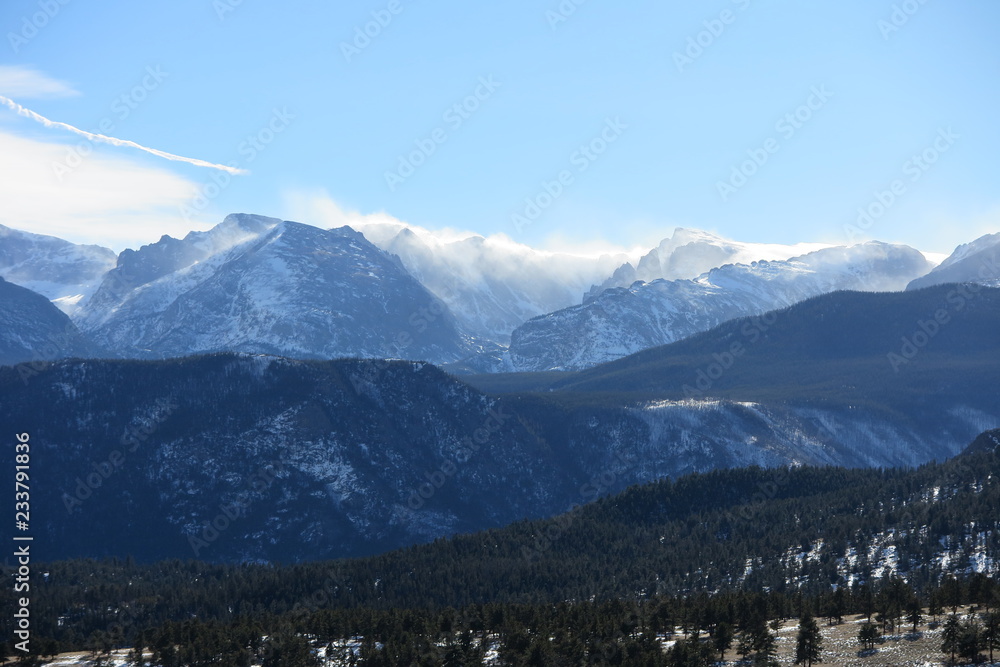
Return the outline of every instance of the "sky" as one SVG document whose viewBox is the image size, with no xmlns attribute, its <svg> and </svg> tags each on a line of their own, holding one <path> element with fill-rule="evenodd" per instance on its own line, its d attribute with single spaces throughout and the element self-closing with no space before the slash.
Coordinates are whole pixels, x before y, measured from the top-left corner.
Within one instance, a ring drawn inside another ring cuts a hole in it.
<svg viewBox="0 0 1000 667">
<path fill-rule="evenodd" d="M 853 243 L 875 238 L 940 253 L 999 229 L 1000 81 L 1000 4 L 992 0 L 847 0 L 813 3 L 772 0 L 654 1 L 556 0 L 481 2 L 382 0 L 336 3 L 301 0 L 174 0 L 169 3 L 83 2 L 79 0 L 6 0 L 0 9 L 0 225 L 120 249 L 211 227 L 232 212 L 259 213 L 328 227 L 363 216 L 386 216 L 424 227 L 497 234 L 534 247 L 582 252 L 653 245 L 678 226 L 703 229 L 743 241 Z"/>
</svg>

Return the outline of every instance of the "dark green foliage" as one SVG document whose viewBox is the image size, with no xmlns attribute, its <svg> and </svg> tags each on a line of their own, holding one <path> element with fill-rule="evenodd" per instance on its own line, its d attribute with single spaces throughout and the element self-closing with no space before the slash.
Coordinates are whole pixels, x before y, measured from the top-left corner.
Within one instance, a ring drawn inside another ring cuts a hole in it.
<svg viewBox="0 0 1000 667">
<path fill-rule="evenodd" d="M 32 582 L 34 637 L 56 641 L 64 648 L 93 648 L 96 658 L 141 639 L 166 667 L 209 659 L 195 649 L 179 652 L 193 614 L 211 643 L 224 644 L 233 666 L 260 652 L 252 638 L 275 634 L 260 627 L 271 619 L 288 618 L 288 631 L 332 638 L 359 636 L 362 628 L 395 651 L 434 652 L 452 642 L 452 659 L 472 650 L 471 661 L 484 652 L 480 639 L 486 631 L 504 627 L 510 650 L 542 654 L 550 648 L 531 644 L 543 623 L 565 655 L 593 654 L 610 636 L 641 654 L 651 632 L 668 638 L 676 626 L 708 634 L 701 639 L 717 655 L 728 628 L 736 628 L 742 653 L 766 654 L 766 621 L 817 609 L 835 620 L 846 613 L 878 614 L 879 621 L 897 628 L 905 615 L 911 625 L 918 592 L 927 600 L 953 609 L 970 601 L 995 609 L 996 586 L 991 578 L 955 579 L 928 565 L 943 540 L 956 556 L 971 521 L 981 530 L 997 524 L 995 508 L 1000 505 L 997 458 L 993 452 L 968 455 L 915 470 L 880 471 L 802 468 L 789 471 L 746 469 L 713 472 L 635 488 L 576 510 L 572 523 L 542 552 L 525 559 L 521 549 L 558 520 L 530 522 L 363 559 L 292 565 L 216 565 L 172 560 L 146 565 L 127 560 L 57 562 L 44 565 L 48 580 Z M 836 554 L 853 544 L 863 554 L 867 537 L 893 529 L 919 535 L 919 539 L 897 541 L 897 557 L 908 578 L 871 579 L 872 563 L 860 562 L 852 574 L 869 583 L 833 590 Z M 781 559 L 821 539 L 836 549 L 818 561 L 787 569 Z M 213 634 L 220 627 L 242 626 L 243 640 L 227 644 Z M 769 498 L 746 500 L 778 473 L 784 476 Z M 394 636 L 395 627 L 414 637 L 440 637 L 441 647 Z M 0 588 L 0 605 L 13 607 L 13 591 Z M 11 619 L 0 619 L 0 631 L 11 637 Z M 470 632 L 463 649 L 454 647 L 455 639 Z M 753 562 L 753 571 L 741 581 L 747 559 Z M 987 554 L 997 554 L 997 547 L 987 538 Z M 989 637 L 988 615 L 981 634 Z M 770 588 L 768 596 L 752 593 Z"/>
<path fill-rule="evenodd" d="M 870 402 L 900 406 L 921 405 L 945 387 L 978 403 L 995 401 L 995 380 L 1000 372 L 1000 322 L 1000 289 L 975 287 L 971 293 L 955 285 L 942 285 L 905 293 L 837 292 L 816 297 L 764 316 L 737 319 L 672 344 L 653 348 L 581 372 L 468 377 L 470 384 L 501 393 L 536 392 L 555 389 L 554 395 L 572 394 L 585 401 L 587 394 L 600 393 L 604 405 L 618 393 L 638 397 L 685 398 L 683 387 L 694 383 L 692 370 L 710 366 L 714 355 L 739 342 L 746 347 L 745 355 L 711 386 L 711 396 L 753 401 L 800 401 L 804 395 L 814 402 L 857 403 Z M 938 309 L 950 314 L 950 321 L 917 356 L 894 371 L 886 355 L 901 348 L 901 338 L 918 330 L 918 321 L 930 319 Z M 967 381 L 958 386 L 947 379 L 964 368 Z"/>
<path fill-rule="evenodd" d="M 713 646 L 720 656 L 720 661 L 724 658 L 725 652 L 731 648 L 735 635 L 733 628 L 727 621 L 721 621 L 716 625 L 713 637 Z"/>
<path fill-rule="evenodd" d="M 906 619 L 912 626 L 912 632 L 916 634 L 919 624 L 923 621 L 922 604 L 917 596 L 913 596 L 910 601 Z"/>
<path fill-rule="evenodd" d="M 860 626 L 858 636 L 858 640 L 865 648 L 869 650 L 873 649 L 875 644 L 879 637 L 878 627 L 875 624 L 867 622 Z"/>
<path fill-rule="evenodd" d="M 234 615 L 229 610 L 255 586 L 266 586 L 277 570 L 249 572 L 227 567 L 225 579 L 245 579 L 249 587 L 233 586 L 226 598 L 206 598 L 200 584 L 208 572 L 182 568 L 185 584 L 174 578 L 176 564 L 164 564 L 153 597 L 163 603 L 175 597 L 197 611 L 197 619 L 189 612 L 178 612 L 187 619 L 161 622 L 152 611 L 122 629 L 133 665 L 142 648 L 152 651 L 152 664 L 161 667 L 250 667 L 313 667 L 320 649 L 360 665 L 481 665 L 487 650 L 497 650 L 510 665 L 712 665 L 732 639 L 732 627 L 739 627 L 740 649 L 756 665 L 773 665 L 776 646 L 774 626 L 797 608 L 812 609 L 818 600 L 797 594 L 736 592 L 676 597 L 655 596 L 644 600 L 521 605 L 491 604 L 463 608 L 415 609 L 355 607 L 293 612 L 279 601 L 255 603 L 248 614 Z M 58 629 L 70 649 L 93 646 L 95 663 L 107 663 L 111 631 L 97 630 L 82 640 L 85 617 L 66 615 L 67 622 Z M 948 650 L 965 657 L 984 647 L 985 628 L 972 618 L 962 624 L 956 616 Z M 804 665 L 815 663 L 819 653 L 818 626 L 808 613 L 801 620 L 795 655 Z M 87 597 L 96 609 L 113 610 L 113 588 L 105 583 L 106 572 L 90 579 L 95 594 Z M 672 634 L 663 627 L 668 617 L 687 630 L 666 652 L 661 643 Z M 878 636 L 877 626 L 865 623 L 859 639 L 870 649 Z M 845 592 L 845 613 L 858 613 L 863 599 Z M 308 576 L 298 565 L 285 573 L 288 585 Z M 65 564 L 85 567 L 93 563 Z"/>
<path fill-rule="evenodd" d="M 320 664 L 306 639 L 290 631 L 286 630 L 267 640 L 262 647 L 262 667 L 313 667 Z"/>
<path fill-rule="evenodd" d="M 953 665 L 961 645 L 962 634 L 962 629 L 960 621 L 956 613 L 952 613 L 945 623 L 942 633 L 942 640 L 941 651 L 950 656 L 950 661 Z"/>
<path fill-rule="evenodd" d="M 804 664 L 809 667 L 815 662 L 820 662 L 822 646 L 822 640 L 818 624 L 811 614 L 807 614 L 799 620 L 799 627 L 796 639 L 795 664 Z"/>
<path fill-rule="evenodd" d="M 961 624 L 957 643 L 958 655 L 962 658 L 972 662 L 979 662 L 980 658 L 979 653 L 985 646 L 982 629 L 976 618 L 968 618 Z"/>
<path fill-rule="evenodd" d="M 983 624 L 983 639 L 985 644 L 985 648 L 989 651 L 989 661 L 992 663 L 994 659 L 994 651 L 1000 648 L 1000 612 L 996 611 L 986 613 Z"/>
</svg>

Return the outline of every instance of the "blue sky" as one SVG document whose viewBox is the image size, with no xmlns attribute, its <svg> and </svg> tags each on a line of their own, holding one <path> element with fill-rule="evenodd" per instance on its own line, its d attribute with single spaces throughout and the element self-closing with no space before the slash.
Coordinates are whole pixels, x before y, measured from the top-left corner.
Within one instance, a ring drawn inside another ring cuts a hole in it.
<svg viewBox="0 0 1000 667">
<path fill-rule="evenodd" d="M 506 234 L 516 241 L 550 249 L 650 245 L 680 226 L 708 229 L 732 238 L 769 242 L 887 240 L 940 252 L 1000 228 L 998 89 L 1000 82 L 1000 6 L 992 0 L 843 1 L 835 3 L 747 0 L 694 3 L 590 0 L 484 3 L 381 0 L 349 3 L 194 0 L 154 3 L 7 0 L 0 9 L 0 94 L 43 117 L 165 152 L 249 172 L 237 174 L 93 141 L 0 108 L 0 224 L 120 247 L 212 226 L 230 211 L 255 212 L 325 225 L 337 221 L 335 212 L 388 215 L 420 226 Z M 70 163 L 72 151 L 88 153 L 61 174 L 53 162 Z M 859 225 L 858 208 L 878 213 Z"/>
</svg>

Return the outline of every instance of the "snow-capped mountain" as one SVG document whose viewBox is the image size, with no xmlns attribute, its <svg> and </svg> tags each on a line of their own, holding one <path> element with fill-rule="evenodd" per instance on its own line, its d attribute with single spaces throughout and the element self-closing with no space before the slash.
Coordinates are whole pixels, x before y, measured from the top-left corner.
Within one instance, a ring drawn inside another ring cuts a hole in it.
<svg viewBox="0 0 1000 667">
<path fill-rule="evenodd" d="M 588 302 L 531 320 L 514 331 L 507 355 L 497 363 L 493 370 L 536 371 L 555 369 L 578 369 L 617 359 L 644 349 L 676 341 L 738 317 L 754 315 L 781 308 L 814 296 L 839 290 L 882 291 L 902 290 L 911 280 L 928 272 L 932 266 L 923 254 L 909 247 L 872 242 L 848 247 L 827 248 L 785 261 L 764 261 L 722 266 L 691 280 L 660 280 L 607 290 Z"/>
<path fill-rule="evenodd" d="M 1000 284 L 1000 233 L 983 236 L 970 243 L 961 245 L 947 258 L 929 273 L 912 281 L 907 289 L 918 289 L 938 284 L 951 283 L 976 283 L 995 286 Z"/>
<path fill-rule="evenodd" d="M 115 266 L 116 256 L 112 250 L 97 245 L 78 245 L 55 237 L 19 231 L 0 225 L 0 276 L 11 282 L 41 294 L 51 300 L 65 313 L 72 314 L 80 302 L 88 297 L 97 287 L 105 274 Z"/>
<path fill-rule="evenodd" d="M 448 237 L 398 223 L 369 223 L 354 226 L 381 249 L 398 256 L 408 271 L 448 306 L 466 332 L 480 340 L 506 344 L 513 330 L 528 319 L 579 303 L 590 286 L 603 280 L 628 257 L 623 253 L 588 256 L 541 251 L 515 242 L 501 235 L 487 237 L 469 235 Z"/>
<path fill-rule="evenodd" d="M 301 358 L 332 358 L 340 356 L 425 359 L 440 362 L 458 359 L 468 350 L 452 314 L 393 258 L 369 243 L 361 234 L 348 228 L 329 231 L 306 225 L 257 216 L 232 215 L 210 232 L 193 233 L 180 240 L 164 237 L 159 242 L 123 253 L 79 318 L 80 328 L 101 344 L 125 357 L 171 357 L 224 350 L 269 353 Z"/>
<path fill-rule="evenodd" d="M 827 244 L 807 243 L 788 245 L 736 242 L 701 230 L 676 228 L 672 235 L 639 259 L 634 266 L 628 262 L 618 267 L 612 276 L 600 284 L 592 286 L 588 292 L 585 300 L 593 299 L 606 289 L 617 287 L 628 287 L 637 281 L 650 282 L 660 279 L 670 280 L 693 279 L 712 269 L 728 264 L 749 264 L 755 261 L 780 261 L 829 247 Z"/>
<path fill-rule="evenodd" d="M 50 360 L 76 357 L 95 356 L 99 352 L 85 340 L 70 319 L 42 295 L 0 278 L 0 364 L 10 365 L 28 362 L 28 366 L 17 371 L 22 380 L 36 373 L 35 365 Z"/>
<path fill-rule="evenodd" d="M 956 454 L 981 432 L 1000 426 L 998 332 L 1000 289 L 986 289 L 952 316 L 951 323 L 897 373 L 885 356 L 928 315 L 947 306 L 951 285 L 895 294 L 844 292 L 818 297 L 761 320 L 770 323 L 757 342 L 743 335 L 743 322 L 732 322 L 692 338 L 582 373 L 560 374 L 544 392 L 485 392 L 420 362 L 370 360 L 299 361 L 258 355 L 221 354 L 166 361 L 72 360 L 43 365 L 26 385 L 16 369 L 0 367 L 0 421 L 30 432 L 39 446 L 35 473 L 57 492 L 40 495 L 36 510 L 48 519 L 42 550 L 51 557 L 122 555 L 125 547 L 138 559 L 291 560 L 357 555 L 557 512 L 636 483 L 729 466 L 820 464 L 872 467 L 914 465 Z M 744 341 L 745 352 L 707 386 L 700 384 L 697 370 L 710 368 L 735 339 Z M 686 382 L 699 388 L 687 398 Z"/>
</svg>

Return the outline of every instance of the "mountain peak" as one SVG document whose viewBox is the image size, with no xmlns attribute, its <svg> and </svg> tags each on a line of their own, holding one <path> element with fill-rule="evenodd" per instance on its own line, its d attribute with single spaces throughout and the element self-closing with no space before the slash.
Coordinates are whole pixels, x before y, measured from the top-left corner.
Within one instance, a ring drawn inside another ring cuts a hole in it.
<svg viewBox="0 0 1000 667">
<path fill-rule="evenodd" d="M 448 309 L 435 309 L 436 299 L 390 255 L 368 242 L 362 234 L 348 226 L 330 230 L 297 222 L 249 216 L 229 217 L 228 222 L 180 241 L 173 239 L 123 254 L 121 280 L 109 279 L 107 289 L 96 294 L 82 326 L 98 340 L 130 357 L 172 357 L 225 350 L 274 354 L 303 358 L 366 357 L 407 357 L 442 362 L 456 360 L 466 353 L 465 341 Z"/>
<path fill-rule="evenodd" d="M 216 227 L 238 227 L 250 231 L 261 231 L 264 229 L 273 227 L 282 222 L 281 219 L 255 214 L 238 213 L 234 213 L 226 216 L 222 223 Z"/>
<path fill-rule="evenodd" d="M 690 243 L 697 242 L 702 242 L 715 243 L 720 242 L 724 243 L 728 241 L 720 236 L 706 231 L 694 228 L 678 227 L 673 230 L 671 237 L 662 241 L 660 245 L 664 245 L 669 241 L 672 246 L 676 247 Z"/>
<path fill-rule="evenodd" d="M 969 243 L 958 246 L 952 254 L 926 275 L 912 281 L 906 288 L 912 290 L 938 284 L 967 282 L 994 285 L 1000 284 L 1000 233 L 983 236 Z"/>
</svg>

